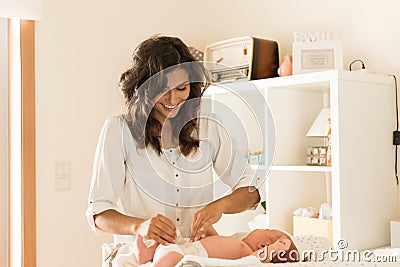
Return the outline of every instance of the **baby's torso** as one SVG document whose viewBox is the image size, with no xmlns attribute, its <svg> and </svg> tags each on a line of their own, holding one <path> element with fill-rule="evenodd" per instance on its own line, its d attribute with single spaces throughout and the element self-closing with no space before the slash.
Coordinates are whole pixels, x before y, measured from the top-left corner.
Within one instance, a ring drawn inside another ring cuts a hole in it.
<svg viewBox="0 0 400 267">
<path fill-rule="evenodd" d="M 207 252 L 208 256 L 211 258 L 236 259 L 238 259 L 249 255 L 253 252 L 251 248 L 245 243 L 241 240 L 232 237 L 224 236 L 209 236 L 199 241 L 203 246 Z"/>
</svg>

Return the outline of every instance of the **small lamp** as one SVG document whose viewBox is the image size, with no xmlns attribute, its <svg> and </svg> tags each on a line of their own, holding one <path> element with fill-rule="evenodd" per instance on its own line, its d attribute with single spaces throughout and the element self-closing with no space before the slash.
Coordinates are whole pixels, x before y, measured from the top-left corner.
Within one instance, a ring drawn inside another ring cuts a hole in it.
<svg viewBox="0 0 400 267">
<path fill-rule="evenodd" d="M 311 137 L 324 137 L 324 146 L 315 146 L 306 148 L 307 160 L 307 165 L 330 166 L 331 159 L 330 150 L 330 138 L 328 130 L 329 121 L 330 115 L 330 108 L 323 108 L 319 113 L 308 132 L 307 132 L 306 136 Z"/>
<path fill-rule="evenodd" d="M 318 156 L 308 154 L 307 161 L 307 165 L 316 165 L 331 166 L 331 158 L 330 135 L 330 131 L 328 132 L 329 128 L 326 127 L 330 124 L 329 117 L 330 119 L 330 108 L 322 108 L 317 117 L 314 121 L 311 127 L 305 136 L 314 137 L 324 137 L 324 144 L 328 138 L 328 145 L 327 149 L 326 154 L 322 155 L 318 153 Z M 325 176 L 325 182 L 327 203 L 332 203 L 331 188 L 332 188 L 331 183 L 331 173 L 326 171 Z M 321 151 L 321 147 L 317 151 L 320 152 Z"/>
<path fill-rule="evenodd" d="M 314 121 L 311 127 L 307 133 L 306 136 L 315 137 L 327 137 L 326 128 L 328 124 L 328 120 L 330 117 L 330 109 L 328 108 L 322 108 L 317 117 Z"/>
</svg>

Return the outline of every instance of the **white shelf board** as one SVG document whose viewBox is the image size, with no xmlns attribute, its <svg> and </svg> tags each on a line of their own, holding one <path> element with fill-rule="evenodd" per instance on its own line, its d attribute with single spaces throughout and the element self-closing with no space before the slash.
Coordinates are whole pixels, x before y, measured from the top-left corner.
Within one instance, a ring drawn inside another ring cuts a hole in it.
<svg viewBox="0 0 400 267">
<path fill-rule="evenodd" d="M 280 165 L 278 166 L 273 166 L 272 165 L 271 170 L 276 171 L 295 171 L 314 172 L 332 172 L 332 167 L 323 166 L 319 166 L 299 165 Z M 256 170 L 257 169 L 261 170 L 265 170 L 267 166 L 263 165 L 250 165 L 252 169 Z"/>
<path fill-rule="evenodd" d="M 256 86 L 258 85 L 253 82 L 254 81 L 245 80 L 241 79 L 243 80 L 238 80 L 233 82 L 221 83 L 215 83 L 210 86 L 205 90 L 204 95 L 215 95 L 227 93 L 233 93 L 231 92 L 242 94 L 240 93 L 252 92 L 255 90 L 261 91 L 259 92 L 262 93 L 262 90 Z"/>
<path fill-rule="evenodd" d="M 296 86 L 307 87 L 307 84 L 329 83 L 332 80 L 337 79 L 338 75 L 338 70 L 330 70 L 328 71 L 314 72 L 310 73 L 293 75 L 289 76 L 279 77 L 264 79 L 255 80 L 251 81 L 258 87 L 263 88 L 279 88 L 283 87 Z"/>
<path fill-rule="evenodd" d="M 205 91 L 205 95 L 215 95 L 219 94 L 228 93 L 229 91 L 238 92 L 238 93 L 250 91 L 257 89 L 261 92 L 267 88 L 269 89 L 278 88 L 287 88 L 293 90 L 299 90 L 299 89 L 311 91 L 315 91 L 328 90 L 330 81 L 338 76 L 338 70 L 332 70 L 330 71 L 324 71 L 311 73 L 280 77 L 271 78 L 248 81 L 249 80 L 240 80 L 232 82 L 222 83 L 217 83 L 213 84 Z"/>
<path fill-rule="evenodd" d="M 324 71 L 293 75 L 289 76 L 271 78 L 248 81 L 249 80 L 239 80 L 234 82 L 230 82 L 218 84 L 213 84 L 205 91 L 205 95 L 209 95 L 226 93 L 230 91 L 243 92 L 250 91 L 258 88 L 261 92 L 266 89 L 284 89 L 314 91 L 328 91 L 332 81 L 342 80 L 373 83 L 384 85 L 393 85 L 393 78 L 389 76 L 379 75 L 366 72 L 335 70 L 327 70 L 329 71 Z M 250 85 L 254 83 L 254 87 Z"/>
<path fill-rule="evenodd" d="M 257 169 L 261 170 L 265 170 L 266 168 L 266 166 L 264 165 L 250 165 L 250 166 L 253 170 L 257 170 Z"/>
<path fill-rule="evenodd" d="M 299 165 L 292 165 L 286 166 L 288 165 L 284 165 L 282 166 L 272 166 L 271 170 L 276 171 L 295 171 L 314 172 L 330 172 L 332 171 L 332 167 L 322 166 L 317 166 Z"/>
</svg>

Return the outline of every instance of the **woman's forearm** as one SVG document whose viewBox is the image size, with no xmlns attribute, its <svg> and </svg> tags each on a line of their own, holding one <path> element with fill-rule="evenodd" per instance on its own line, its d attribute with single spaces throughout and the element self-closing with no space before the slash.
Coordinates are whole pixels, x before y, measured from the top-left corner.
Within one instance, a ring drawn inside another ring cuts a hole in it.
<svg viewBox="0 0 400 267">
<path fill-rule="evenodd" d="M 128 235 L 134 235 L 137 233 L 137 229 L 140 224 L 146 220 L 132 217 L 122 214 L 115 210 L 107 210 L 94 216 L 94 219 L 96 227 L 103 231 L 115 234 Z"/>
<path fill-rule="evenodd" d="M 232 214 L 241 212 L 249 209 L 259 202 L 260 198 L 258 190 L 252 187 L 243 187 L 237 189 L 230 194 L 216 201 L 221 207 L 222 212 L 226 214 Z"/>
<path fill-rule="evenodd" d="M 152 239 L 159 243 L 166 245 L 169 243 L 173 243 L 176 238 L 176 228 L 170 219 L 161 214 L 157 214 L 146 220 L 121 214 L 115 210 L 108 210 L 94 216 L 95 226 L 104 231 L 115 234 L 128 235 L 134 235 L 138 234 L 145 238 Z"/>
<path fill-rule="evenodd" d="M 232 214 L 241 212 L 247 210 L 252 207 L 259 202 L 260 198 L 258 191 L 259 190 L 248 187 L 244 187 L 235 190 L 235 191 L 228 195 L 215 201 L 210 203 L 195 213 L 191 225 L 191 241 L 195 241 L 199 240 L 201 235 L 213 224 L 219 221 L 223 213 L 228 214 Z"/>
</svg>

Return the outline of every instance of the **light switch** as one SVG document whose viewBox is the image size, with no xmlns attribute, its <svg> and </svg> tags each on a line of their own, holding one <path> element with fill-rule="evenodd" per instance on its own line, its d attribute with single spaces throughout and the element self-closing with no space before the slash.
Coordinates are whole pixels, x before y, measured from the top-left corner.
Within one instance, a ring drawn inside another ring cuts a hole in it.
<svg viewBox="0 0 400 267">
<path fill-rule="evenodd" d="M 70 162 L 57 162 L 55 165 L 55 190 L 58 191 L 66 191 L 70 190 L 71 182 L 71 167 Z"/>
</svg>

